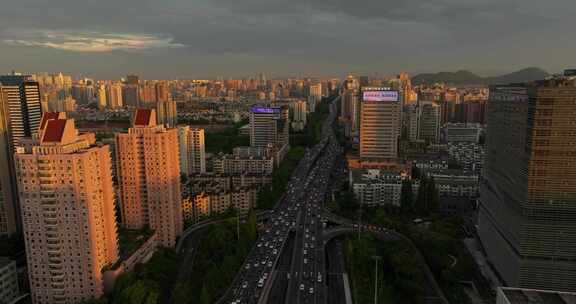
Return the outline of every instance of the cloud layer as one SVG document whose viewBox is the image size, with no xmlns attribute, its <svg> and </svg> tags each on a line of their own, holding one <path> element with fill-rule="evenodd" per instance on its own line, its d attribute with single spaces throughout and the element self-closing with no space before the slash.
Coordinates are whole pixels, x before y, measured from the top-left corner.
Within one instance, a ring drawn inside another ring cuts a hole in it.
<svg viewBox="0 0 576 304">
<path fill-rule="evenodd" d="M 571 62 L 576 48 L 576 40 L 572 39 L 575 24 L 576 0 L 552 0 L 553 4 L 540 0 L 243 0 L 84 0 L 19 0 L 4 2 L 0 11 L 0 73 L 11 69 L 61 71 L 75 73 L 100 73 L 111 76 L 122 75 L 128 71 L 160 77 L 173 76 L 232 76 L 263 72 L 281 76 L 303 74 L 342 75 L 347 72 L 392 74 L 401 71 L 415 72 L 466 69 L 481 73 L 498 74 L 529 66 L 540 66 L 552 72 L 558 72 Z"/>
<path fill-rule="evenodd" d="M 116 33 L 106 33 L 94 31 L 44 30 L 17 29 L 5 31 L 3 42 L 12 46 L 39 47 L 50 48 L 69 51 L 80 52 L 140 51 L 159 48 L 175 48 L 184 47 L 184 45 L 179 43 L 175 43 L 172 38 L 159 35 Z"/>
</svg>

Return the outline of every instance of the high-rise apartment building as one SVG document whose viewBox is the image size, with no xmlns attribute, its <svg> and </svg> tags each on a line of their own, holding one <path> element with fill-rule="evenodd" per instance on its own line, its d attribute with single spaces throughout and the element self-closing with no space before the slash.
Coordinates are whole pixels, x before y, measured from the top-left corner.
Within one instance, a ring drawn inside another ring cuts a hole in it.
<svg viewBox="0 0 576 304">
<path fill-rule="evenodd" d="M 171 101 L 172 99 L 170 88 L 168 83 L 164 81 L 159 81 L 154 84 L 155 97 L 155 101 L 158 102 L 164 102 Z"/>
<path fill-rule="evenodd" d="M 160 124 L 164 124 L 167 128 L 172 128 L 176 127 L 177 123 L 177 105 L 175 101 L 171 100 L 165 101 L 157 101 L 156 106 L 157 122 Z"/>
<path fill-rule="evenodd" d="M 361 112 L 360 117 L 360 158 L 367 160 L 393 160 L 397 158 L 398 148 L 398 141 L 400 134 L 400 95 L 398 91 L 389 90 L 388 88 L 372 87 L 367 87 L 362 90 Z"/>
<path fill-rule="evenodd" d="M 300 131 L 304 130 L 305 127 L 307 122 L 307 105 L 305 101 L 298 101 L 291 103 L 291 108 L 293 115 L 292 114 L 292 119 L 291 126 L 292 124 L 292 129 L 296 131 Z"/>
<path fill-rule="evenodd" d="M 118 255 L 117 235 L 112 178 L 110 151 L 107 145 L 96 145 L 94 133 L 79 134 L 72 119 L 64 119 L 56 113 L 47 113 L 43 119 L 39 134 L 26 145 L 17 148 L 15 163 L 22 214 L 22 220 L 27 256 L 28 271 L 33 303 L 38 304 L 78 303 L 86 299 L 100 297 L 103 293 L 103 268 L 116 262 Z"/>
<path fill-rule="evenodd" d="M 122 84 L 120 83 L 114 82 L 116 83 L 112 83 L 107 86 L 106 96 L 108 108 L 113 109 L 111 110 L 119 109 L 123 107 L 123 103 Z"/>
<path fill-rule="evenodd" d="M 430 143 L 438 143 L 440 135 L 440 107 L 436 103 L 427 101 L 419 101 L 419 132 L 418 139 Z"/>
<path fill-rule="evenodd" d="M 479 235 L 488 257 L 507 285 L 515 287 L 569 291 L 576 290 L 576 127 L 574 117 L 576 110 L 576 78 L 559 77 L 549 80 L 530 83 L 523 86 L 491 86 L 487 115 L 488 125 L 486 142 L 487 148 L 481 191 L 479 218 Z"/>
<path fill-rule="evenodd" d="M 312 84 L 310 85 L 309 90 L 309 96 L 314 96 L 319 102 L 321 99 L 323 94 L 322 93 L 322 83 L 318 82 L 319 83 Z"/>
<path fill-rule="evenodd" d="M 205 139 L 204 129 L 192 128 L 189 126 L 178 127 L 179 147 L 180 159 L 180 170 L 182 174 L 188 175 L 206 173 Z"/>
<path fill-rule="evenodd" d="M 108 104 L 107 99 L 107 94 L 106 85 L 102 83 L 98 86 L 97 96 L 98 94 L 98 108 L 101 110 L 106 108 Z"/>
<path fill-rule="evenodd" d="M 122 224 L 129 229 L 141 229 L 147 226 L 156 232 L 162 245 L 169 247 L 175 246 L 176 237 L 182 232 L 183 225 L 182 221 L 180 183 L 179 148 L 178 133 L 177 129 L 169 129 L 162 125 L 157 125 L 155 111 L 151 109 L 137 109 L 133 119 L 133 127 L 129 129 L 127 133 L 116 133 L 116 154 L 118 181 L 121 195 Z"/>
</svg>

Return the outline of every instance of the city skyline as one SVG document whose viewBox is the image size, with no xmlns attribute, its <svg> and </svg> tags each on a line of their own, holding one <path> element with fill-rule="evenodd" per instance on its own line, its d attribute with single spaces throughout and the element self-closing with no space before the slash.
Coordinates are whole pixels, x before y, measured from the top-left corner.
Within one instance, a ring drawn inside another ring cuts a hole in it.
<svg viewBox="0 0 576 304">
<path fill-rule="evenodd" d="M 523 1 L 440 1 L 424 2 L 419 0 L 392 2 L 365 0 L 360 3 L 333 1 L 314 2 L 301 0 L 295 2 L 251 0 L 239 5 L 227 0 L 186 2 L 175 0 L 135 5 L 104 0 L 89 4 L 61 0 L 44 3 L 28 0 L 25 6 L 18 2 L 5 3 L 0 14 L 0 51 L 12 60 L 0 62 L 0 70 L 11 70 L 56 72 L 61 70 L 75 75 L 87 72 L 94 77 L 111 77 L 131 72 L 140 74 L 145 78 L 196 78 L 245 75 L 253 71 L 260 71 L 275 77 L 308 74 L 323 76 L 341 75 L 346 71 L 367 74 L 384 71 L 395 73 L 405 70 L 411 73 L 466 69 L 485 75 L 499 74 L 530 66 L 539 66 L 551 73 L 560 72 L 576 46 L 576 42 L 562 38 L 569 35 L 576 6 L 568 0 L 557 0 L 553 6 L 535 0 Z"/>
</svg>

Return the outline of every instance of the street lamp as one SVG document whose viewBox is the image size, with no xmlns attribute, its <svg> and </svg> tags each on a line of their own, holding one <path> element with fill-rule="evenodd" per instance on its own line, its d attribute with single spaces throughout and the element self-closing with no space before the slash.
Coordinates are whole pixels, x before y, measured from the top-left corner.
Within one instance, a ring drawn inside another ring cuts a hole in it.
<svg viewBox="0 0 576 304">
<path fill-rule="evenodd" d="M 372 260 L 373 258 L 375 261 L 375 287 L 374 300 L 374 304 L 376 304 L 378 303 L 377 299 L 378 293 L 378 261 L 383 257 L 379 256 L 372 256 Z"/>
</svg>

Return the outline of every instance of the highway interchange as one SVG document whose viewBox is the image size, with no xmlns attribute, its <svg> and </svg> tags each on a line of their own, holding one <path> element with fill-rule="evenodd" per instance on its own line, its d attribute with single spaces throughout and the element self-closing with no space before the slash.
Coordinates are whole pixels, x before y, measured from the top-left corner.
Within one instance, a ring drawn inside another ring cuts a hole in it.
<svg viewBox="0 0 576 304">
<path fill-rule="evenodd" d="M 332 124 L 336 116 L 335 99 L 330 105 L 330 114 L 323 124 L 322 133 L 323 139 L 316 145 L 308 150 L 296 168 L 288 184 L 286 194 L 271 213 L 266 229 L 261 232 L 257 241 L 231 286 L 219 302 L 228 304 L 269 303 L 313 304 L 320 303 L 327 303 L 326 266 L 324 251 L 322 210 L 325 198 L 329 189 L 328 181 L 337 157 L 342 152 L 332 132 Z"/>
</svg>

